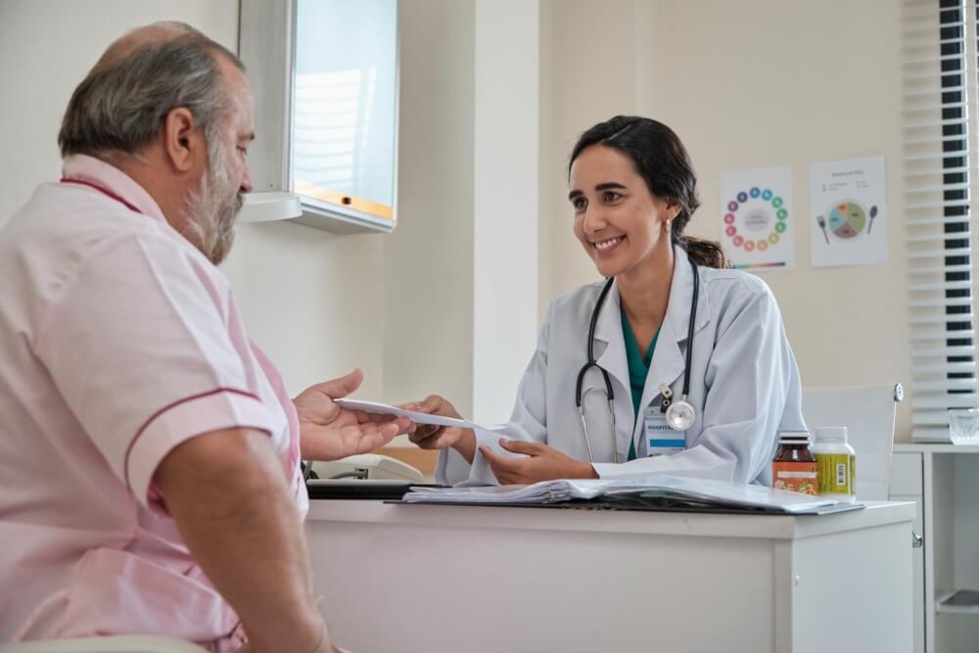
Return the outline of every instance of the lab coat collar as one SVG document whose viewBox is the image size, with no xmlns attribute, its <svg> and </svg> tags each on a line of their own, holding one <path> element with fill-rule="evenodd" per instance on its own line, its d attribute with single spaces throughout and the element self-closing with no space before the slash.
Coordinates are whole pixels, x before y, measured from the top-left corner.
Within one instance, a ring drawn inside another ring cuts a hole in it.
<svg viewBox="0 0 979 653">
<path fill-rule="evenodd" d="M 663 383 L 671 386 L 684 375 L 686 348 L 694 343 L 686 343 L 688 334 L 694 281 L 693 270 L 686 251 L 678 246 L 674 246 L 674 271 L 667 310 L 650 366 L 640 406 L 648 406 L 660 393 L 659 385 Z M 710 319 L 710 309 L 705 286 L 702 266 L 698 266 L 700 273 L 700 284 L 694 328 L 694 336 L 707 325 Z M 675 393 L 678 400 L 682 388 L 675 388 Z M 685 343 L 685 348 L 681 349 L 680 343 Z"/>
<path fill-rule="evenodd" d="M 677 335 L 677 342 L 684 341 L 687 337 L 691 304 L 693 293 L 693 271 L 687 252 L 679 246 L 674 245 L 674 273 L 671 285 L 670 298 L 664 322 L 669 322 L 673 330 Z M 706 326 L 710 320 L 710 308 L 704 281 L 704 266 L 698 266 L 700 279 L 697 311 L 694 332 L 698 332 Z"/>
<path fill-rule="evenodd" d="M 686 251 L 678 246 L 674 246 L 674 269 L 668 306 L 651 363 L 640 406 L 648 406 L 659 394 L 659 383 L 671 385 L 683 375 L 685 364 L 685 350 L 681 350 L 680 343 L 686 341 L 693 290 L 693 272 Z M 595 339 L 607 345 L 597 358 L 598 364 L 617 380 L 624 391 L 630 392 L 628 369 L 620 312 L 620 296 L 617 284 L 614 283 L 602 307 L 596 324 Z M 702 267 L 695 328 L 695 334 L 704 328 L 710 320 L 710 310 Z"/>
</svg>

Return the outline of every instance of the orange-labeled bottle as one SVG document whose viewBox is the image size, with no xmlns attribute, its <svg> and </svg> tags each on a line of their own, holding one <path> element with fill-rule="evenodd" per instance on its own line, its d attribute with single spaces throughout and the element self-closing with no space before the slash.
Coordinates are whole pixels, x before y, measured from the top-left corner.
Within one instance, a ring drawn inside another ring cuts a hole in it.
<svg viewBox="0 0 979 653">
<path fill-rule="evenodd" d="M 779 447 L 772 463 L 772 470 L 773 488 L 812 495 L 818 495 L 818 467 L 816 459 L 810 448 L 810 434 L 806 431 L 782 431 L 778 433 L 779 441 Z"/>
</svg>

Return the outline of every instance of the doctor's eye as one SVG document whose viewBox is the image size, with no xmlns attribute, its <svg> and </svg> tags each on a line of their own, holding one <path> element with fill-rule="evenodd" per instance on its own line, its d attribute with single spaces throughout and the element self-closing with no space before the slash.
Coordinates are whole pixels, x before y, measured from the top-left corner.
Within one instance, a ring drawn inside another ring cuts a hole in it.
<svg viewBox="0 0 979 653">
<path fill-rule="evenodd" d="M 613 203 L 623 197 L 619 192 L 609 190 L 603 193 L 603 201 L 606 203 Z"/>
<path fill-rule="evenodd" d="M 587 206 L 587 200 L 583 197 L 577 197 L 570 201 L 575 211 L 580 211 L 584 210 Z"/>
</svg>

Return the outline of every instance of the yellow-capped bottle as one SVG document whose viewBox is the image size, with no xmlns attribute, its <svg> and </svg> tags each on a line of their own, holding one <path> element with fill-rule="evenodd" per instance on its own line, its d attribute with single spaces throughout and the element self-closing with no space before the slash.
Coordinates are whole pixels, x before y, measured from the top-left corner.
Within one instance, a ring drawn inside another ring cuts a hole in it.
<svg viewBox="0 0 979 653">
<path fill-rule="evenodd" d="M 819 495 L 845 502 L 852 502 L 856 501 L 855 481 L 856 453 L 847 440 L 847 427 L 817 427 L 814 432 L 815 440 L 812 450 L 818 467 L 818 477 Z"/>
</svg>

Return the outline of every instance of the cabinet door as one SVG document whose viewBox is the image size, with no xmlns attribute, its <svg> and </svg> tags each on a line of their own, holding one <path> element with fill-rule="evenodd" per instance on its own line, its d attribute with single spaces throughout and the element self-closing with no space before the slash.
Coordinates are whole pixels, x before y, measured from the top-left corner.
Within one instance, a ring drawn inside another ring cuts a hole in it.
<svg viewBox="0 0 979 653">
<path fill-rule="evenodd" d="M 890 489 L 890 500 L 916 502 L 916 516 L 913 523 L 913 533 L 919 536 L 923 535 L 923 477 L 922 472 L 923 464 L 922 455 L 917 452 L 900 453 L 894 452 L 892 462 L 892 471 Z M 913 566 L 914 646 L 915 653 L 925 653 L 925 615 L 924 562 L 925 548 L 929 543 L 924 541 L 921 546 L 913 549 L 912 562 Z M 908 545 L 913 546 L 910 538 Z"/>
</svg>

